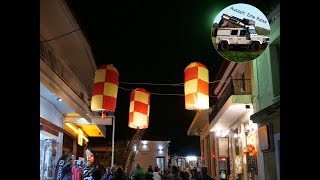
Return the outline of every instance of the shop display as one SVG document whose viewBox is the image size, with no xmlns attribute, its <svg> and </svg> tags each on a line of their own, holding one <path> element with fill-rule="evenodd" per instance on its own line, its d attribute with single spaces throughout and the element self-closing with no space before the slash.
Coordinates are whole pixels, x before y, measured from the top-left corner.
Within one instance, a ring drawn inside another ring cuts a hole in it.
<svg viewBox="0 0 320 180">
<path fill-rule="evenodd" d="M 55 174 L 55 162 L 57 147 L 57 143 L 56 139 L 52 138 L 52 137 L 47 135 L 43 133 L 40 133 L 40 179 L 43 180 L 49 179 L 53 179 L 53 178 Z"/>
</svg>

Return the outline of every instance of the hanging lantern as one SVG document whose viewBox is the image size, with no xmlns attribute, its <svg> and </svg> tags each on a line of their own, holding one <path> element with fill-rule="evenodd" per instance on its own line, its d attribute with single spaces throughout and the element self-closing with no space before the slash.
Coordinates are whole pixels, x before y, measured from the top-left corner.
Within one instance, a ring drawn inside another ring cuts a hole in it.
<svg viewBox="0 0 320 180">
<path fill-rule="evenodd" d="M 118 88 L 119 80 L 118 82 L 118 77 L 119 75 L 117 69 L 111 64 L 107 64 L 109 65 L 103 65 L 98 68 L 95 73 L 93 89 L 91 103 L 91 110 L 94 111 L 102 111 L 102 116 L 105 115 L 105 111 L 114 112 L 116 107 L 116 103 Z"/>
<path fill-rule="evenodd" d="M 209 109 L 209 76 L 208 69 L 202 64 L 198 62 L 194 62 L 190 64 L 189 64 L 184 71 L 184 81 L 185 103 L 185 109 L 190 110 L 202 110 Z"/>
<path fill-rule="evenodd" d="M 133 90 L 130 95 L 130 100 L 129 117 L 129 121 L 128 125 L 130 128 L 139 129 L 143 129 L 148 128 L 149 122 L 150 101 L 150 95 L 145 89 L 141 88 L 136 88 L 138 89 Z"/>
</svg>

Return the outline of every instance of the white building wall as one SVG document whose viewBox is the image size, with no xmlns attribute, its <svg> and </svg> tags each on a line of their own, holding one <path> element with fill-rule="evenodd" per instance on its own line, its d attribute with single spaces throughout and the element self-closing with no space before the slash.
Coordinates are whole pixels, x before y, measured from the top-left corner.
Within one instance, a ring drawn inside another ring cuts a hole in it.
<svg viewBox="0 0 320 180">
<path fill-rule="evenodd" d="M 143 171 L 147 171 L 147 170 L 150 165 L 154 168 L 157 164 L 156 159 L 158 157 L 164 157 L 164 166 L 167 166 L 168 164 L 168 159 L 167 161 L 168 155 L 168 145 L 166 141 L 148 141 L 146 145 L 147 146 L 143 146 L 143 141 L 141 141 L 139 145 L 137 154 L 135 156 L 134 161 L 132 165 L 132 170 L 134 170 L 136 162 L 140 162 L 143 169 Z M 159 151 L 159 147 L 163 147 L 162 152 Z"/>
<path fill-rule="evenodd" d="M 44 98 L 40 97 L 40 117 L 45 119 L 62 128 L 63 128 L 63 117 L 62 113 L 55 108 L 55 106 L 46 100 Z"/>
</svg>

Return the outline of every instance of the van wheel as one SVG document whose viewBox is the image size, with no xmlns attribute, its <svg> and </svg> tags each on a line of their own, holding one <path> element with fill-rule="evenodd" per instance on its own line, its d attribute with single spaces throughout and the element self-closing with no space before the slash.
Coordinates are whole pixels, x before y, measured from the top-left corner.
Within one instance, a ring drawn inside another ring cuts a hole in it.
<svg viewBox="0 0 320 180">
<path fill-rule="evenodd" d="M 252 42 L 251 46 L 251 50 L 254 51 L 259 51 L 261 48 L 261 46 L 259 42 Z"/>
<path fill-rule="evenodd" d="M 220 49 L 223 51 L 229 50 L 229 44 L 225 41 L 224 41 L 220 43 Z"/>
</svg>

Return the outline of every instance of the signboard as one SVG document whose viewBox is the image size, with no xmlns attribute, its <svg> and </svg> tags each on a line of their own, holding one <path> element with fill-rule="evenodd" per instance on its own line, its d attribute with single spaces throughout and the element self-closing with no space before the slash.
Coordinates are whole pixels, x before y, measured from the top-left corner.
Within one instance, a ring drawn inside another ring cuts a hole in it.
<svg viewBox="0 0 320 180">
<path fill-rule="evenodd" d="M 83 144 L 83 132 L 79 127 L 78 132 L 78 143 L 81 147 Z"/>
<path fill-rule="evenodd" d="M 68 123 L 79 124 L 88 124 L 105 125 L 112 125 L 112 121 L 114 117 L 115 116 L 106 116 L 106 118 L 101 118 L 101 116 L 90 116 L 91 120 L 91 123 L 89 122 L 84 118 L 77 116 L 67 116 L 65 117 L 64 118 L 64 122 Z"/>
<path fill-rule="evenodd" d="M 265 124 L 265 126 L 263 126 L 258 129 L 258 133 L 260 138 L 259 139 L 259 144 L 261 151 L 264 151 L 269 149 L 269 141 L 268 132 L 268 128 Z"/>
<path fill-rule="evenodd" d="M 61 180 L 61 171 L 63 166 L 65 165 L 66 161 L 66 157 L 67 157 L 66 155 L 62 155 L 58 161 L 56 166 L 55 179 L 56 180 Z"/>
<path fill-rule="evenodd" d="M 228 138 L 220 137 L 219 140 L 219 157 L 228 157 Z"/>
</svg>

